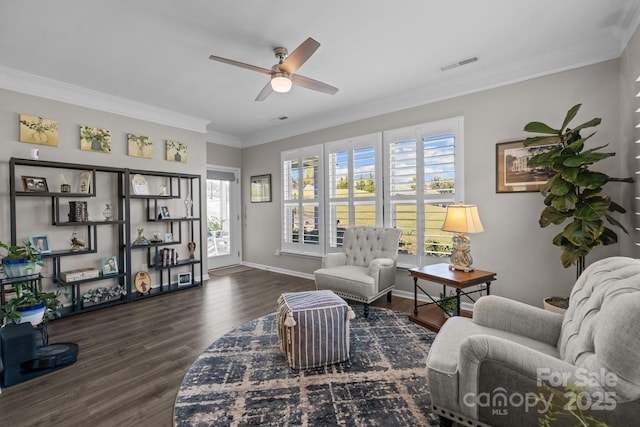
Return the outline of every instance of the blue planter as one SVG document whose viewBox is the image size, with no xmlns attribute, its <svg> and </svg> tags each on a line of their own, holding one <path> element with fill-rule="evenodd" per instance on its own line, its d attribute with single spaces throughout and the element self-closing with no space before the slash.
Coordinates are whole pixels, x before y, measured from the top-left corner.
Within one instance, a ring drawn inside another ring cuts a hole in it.
<svg viewBox="0 0 640 427">
<path fill-rule="evenodd" d="M 21 313 L 20 323 L 25 323 L 30 322 L 34 326 L 36 326 L 42 322 L 45 310 L 45 302 L 40 302 L 40 303 L 28 306 L 21 307 L 17 307 L 17 311 Z"/>
<path fill-rule="evenodd" d="M 26 258 L 3 258 L 2 262 L 5 274 L 7 278 L 14 278 L 26 276 L 36 274 L 41 271 L 41 266 L 36 263 L 41 262 L 41 257 L 36 261 L 30 261 Z"/>
</svg>

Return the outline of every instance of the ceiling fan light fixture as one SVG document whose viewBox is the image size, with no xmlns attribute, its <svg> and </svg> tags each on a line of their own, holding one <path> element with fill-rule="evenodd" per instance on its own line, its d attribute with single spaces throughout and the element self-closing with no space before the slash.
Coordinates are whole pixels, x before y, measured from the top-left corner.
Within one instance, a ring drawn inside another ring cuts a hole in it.
<svg viewBox="0 0 640 427">
<path fill-rule="evenodd" d="M 276 92 L 283 93 L 289 92 L 292 86 L 292 82 L 288 74 L 280 72 L 281 73 L 275 73 L 272 75 L 271 82 L 272 89 Z"/>
</svg>

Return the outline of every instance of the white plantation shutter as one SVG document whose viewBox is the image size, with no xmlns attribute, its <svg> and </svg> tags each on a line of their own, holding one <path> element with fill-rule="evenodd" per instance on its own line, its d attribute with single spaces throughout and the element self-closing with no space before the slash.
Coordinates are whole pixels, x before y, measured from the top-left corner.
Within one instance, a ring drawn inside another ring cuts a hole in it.
<svg viewBox="0 0 640 427">
<path fill-rule="evenodd" d="M 320 255 L 324 253 L 324 224 L 321 201 L 323 196 L 322 185 L 323 168 L 322 153 L 322 146 L 319 145 L 281 153 L 283 191 L 282 200 L 282 249 L 288 251 Z"/>
<path fill-rule="evenodd" d="M 462 117 L 417 126 L 384 132 L 385 166 L 387 181 L 385 188 L 385 225 L 402 229 L 403 233 L 400 246 L 399 263 L 422 266 L 424 256 L 449 256 L 451 248 L 451 234 L 440 230 L 444 220 L 446 206 L 462 199 L 462 184 L 461 173 L 463 169 L 461 152 L 462 146 Z"/>
<path fill-rule="evenodd" d="M 358 225 L 378 226 L 382 225 L 382 177 L 381 134 L 377 133 L 328 143 L 325 145 L 327 172 L 326 176 L 327 200 L 328 211 L 327 215 L 329 236 L 328 241 L 328 247 L 338 250 L 341 246 L 343 233 L 346 228 Z"/>
</svg>

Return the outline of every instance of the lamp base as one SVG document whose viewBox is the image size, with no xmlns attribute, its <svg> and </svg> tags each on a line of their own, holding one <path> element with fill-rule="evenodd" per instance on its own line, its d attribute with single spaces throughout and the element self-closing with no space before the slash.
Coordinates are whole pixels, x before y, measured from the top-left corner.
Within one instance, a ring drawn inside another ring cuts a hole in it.
<svg viewBox="0 0 640 427">
<path fill-rule="evenodd" d="M 454 264 L 450 264 L 449 267 L 450 270 L 457 270 L 461 271 L 468 272 L 474 271 L 474 268 L 470 266 L 463 266 Z"/>
</svg>

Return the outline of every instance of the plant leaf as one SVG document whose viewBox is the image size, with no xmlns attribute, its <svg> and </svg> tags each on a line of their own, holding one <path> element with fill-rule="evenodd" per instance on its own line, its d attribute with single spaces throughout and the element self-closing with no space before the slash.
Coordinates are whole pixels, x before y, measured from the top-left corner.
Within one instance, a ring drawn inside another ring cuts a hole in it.
<svg viewBox="0 0 640 427">
<path fill-rule="evenodd" d="M 605 214 L 605 217 L 609 223 L 618 227 L 624 231 L 626 235 L 628 232 L 624 226 L 623 224 L 622 224 L 609 214 Z"/>
<path fill-rule="evenodd" d="M 585 128 L 598 126 L 601 122 L 601 118 L 594 118 L 589 121 L 582 124 L 572 129 L 572 132 L 575 132 Z"/>
<path fill-rule="evenodd" d="M 576 115 L 580 108 L 582 104 L 577 104 L 571 108 L 567 113 L 561 128 L 561 130 L 565 129 L 569 123 Z"/>
<path fill-rule="evenodd" d="M 605 229 L 603 221 L 586 221 L 578 219 L 573 219 L 575 220 L 564 228 L 563 234 L 571 243 L 577 246 L 583 246 L 592 247 Z"/>
<path fill-rule="evenodd" d="M 605 174 L 598 172 L 594 172 L 587 170 L 581 170 L 574 182 L 575 185 L 583 187 L 590 189 L 595 189 L 605 184 L 609 181 L 609 177 Z"/>
<path fill-rule="evenodd" d="M 564 195 L 558 195 L 554 197 L 551 201 L 551 206 L 560 212 L 573 213 L 572 209 L 575 209 L 578 198 L 572 191 Z"/>
<path fill-rule="evenodd" d="M 551 224 L 561 224 L 565 220 L 570 217 L 571 217 L 571 213 L 567 212 L 562 212 L 558 210 L 551 206 L 545 208 L 541 214 L 539 221 L 539 225 L 543 228 Z"/>
<path fill-rule="evenodd" d="M 572 265 L 574 265 L 579 258 L 585 256 L 589 253 L 589 248 L 578 246 L 569 243 L 562 246 L 563 250 L 561 255 L 561 259 L 562 265 L 566 268 Z"/>
<path fill-rule="evenodd" d="M 524 140 L 523 143 L 524 146 L 527 147 L 534 145 L 542 145 L 559 144 L 562 142 L 558 136 L 537 136 L 535 137 L 529 137 Z"/>
<path fill-rule="evenodd" d="M 524 127 L 524 131 L 548 134 L 553 134 L 560 135 L 561 131 L 554 129 L 547 125 L 543 123 L 534 121 L 529 123 Z"/>
<path fill-rule="evenodd" d="M 583 205 L 576 209 L 573 215 L 576 218 L 581 219 L 587 221 L 596 221 L 602 218 L 606 213 L 609 207 L 609 200 L 604 197 L 595 197 L 587 200 Z"/>
<path fill-rule="evenodd" d="M 618 240 L 617 235 L 614 231 L 606 227 L 605 228 L 599 239 L 599 242 L 604 245 L 608 245 L 617 243 Z"/>
<path fill-rule="evenodd" d="M 585 153 L 570 157 L 564 160 L 563 165 L 570 167 L 577 167 L 583 165 L 592 164 L 603 159 L 610 157 L 614 155 L 613 153 Z"/>
<path fill-rule="evenodd" d="M 626 213 L 626 210 L 621 206 L 615 202 L 610 200 L 609 209 L 609 211 L 615 212 Z"/>
</svg>

